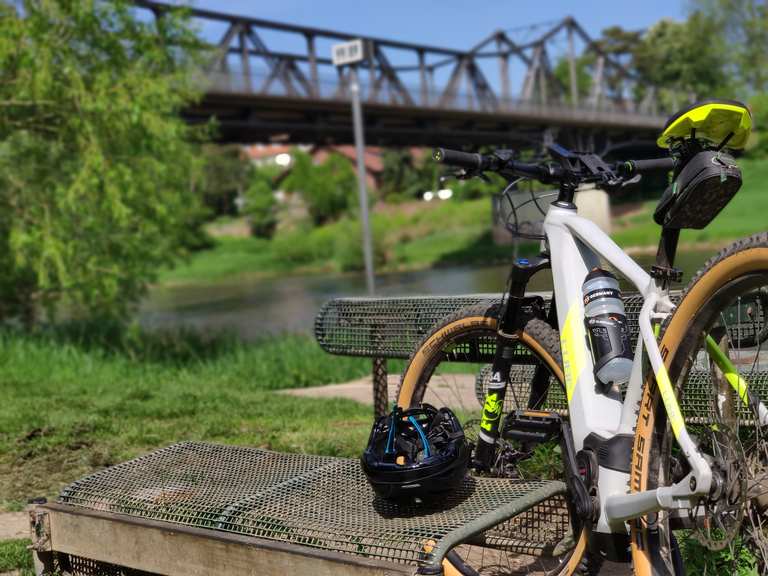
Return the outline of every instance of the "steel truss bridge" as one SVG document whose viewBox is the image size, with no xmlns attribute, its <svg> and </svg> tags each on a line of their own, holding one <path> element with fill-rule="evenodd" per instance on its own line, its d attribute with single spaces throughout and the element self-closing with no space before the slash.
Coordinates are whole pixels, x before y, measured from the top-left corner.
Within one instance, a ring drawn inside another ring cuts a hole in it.
<svg viewBox="0 0 768 576">
<path fill-rule="evenodd" d="M 350 70 L 336 69 L 329 58 L 331 44 L 362 37 L 370 57 L 358 67 L 364 108 L 367 144 L 423 146 L 529 145 L 555 140 L 578 149 L 605 151 L 625 144 L 635 148 L 649 145 L 667 117 L 657 106 L 656 87 L 642 86 L 643 99 L 636 98 L 638 80 L 623 63 L 606 53 L 571 16 L 544 28 L 535 26 L 516 30 L 536 34 L 524 42 L 508 31 L 497 31 L 466 51 L 383 39 L 191 8 L 190 15 L 201 28 L 216 28 L 221 36 L 200 79 L 204 93 L 202 101 L 184 112 L 189 122 L 200 123 L 216 117 L 221 142 L 277 141 L 303 143 L 351 143 Z M 289 36 L 300 49 L 289 52 L 270 49 L 268 40 L 280 35 Z M 160 18 L 172 5 L 139 0 L 134 4 Z M 569 82 L 563 82 L 554 71 L 564 60 Z M 587 88 L 579 77 L 587 69 L 589 76 Z"/>
</svg>

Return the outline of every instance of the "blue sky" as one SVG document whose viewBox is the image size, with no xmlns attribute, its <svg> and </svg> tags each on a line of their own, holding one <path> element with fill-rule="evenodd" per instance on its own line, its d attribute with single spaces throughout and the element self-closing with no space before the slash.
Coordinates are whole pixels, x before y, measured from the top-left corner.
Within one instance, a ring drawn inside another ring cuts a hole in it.
<svg viewBox="0 0 768 576">
<path fill-rule="evenodd" d="M 466 50 L 499 29 L 511 30 L 510 35 L 518 43 L 532 40 L 546 31 L 545 24 L 529 32 L 520 29 L 528 25 L 546 23 L 550 26 L 567 15 L 573 15 L 592 37 L 599 37 L 602 29 L 616 24 L 630 30 L 645 29 L 662 18 L 684 19 L 686 0 L 643 0 L 632 2 L 624 0 L 584 0 L 577 2 L 562 0 L 517 1 L 511 0 L 389 0 L 385 1 L 343 0 L 233 0 L 225 2 L 210 0 L 192 0 L 194 6 L 211 10 L 362 35 L 427 45 Z M 303 36 L 259 29 L 260 38 L 272 51 L 306 54 L 306 45 Z M 487 57 L 479 63 L 493 89 L 499 88 L 498 62 Z M 513 94 L 519 93 L 525 71 L 521 62 L 512 60 L 509 70 Z M 415 53 L 391 51 L 386 55 L 393 65 L 412 65 L 417 63 Z M 565 53 L 567 45 L 566 35 L 562 34 L 547 47 L 551 58 L 555 62 Z M 209 41 L 216 42 L 225 32 L 225 24 L 204 24 L 200 31 Z M 335 85 L 335 73 L 329 66 L 320 69 L 321 84 Z M 318 55 L 329 57 L 333 41 L 320 39 L 317 44 Z M 435 82 L 443 86 L 451 70 L 447 65 L 435 72 Z M 402 82 L 413 88 L 419 83 L 414 73 L 401 75 Z M 429 63 L 442 59 L 436 56 Z"/>
<path fill-rule="evenodd" d="M 348 32 L 455 48 L 465 48 L 499 28 L 504 29 L 561 18 L 566 15 L 571 14 L 595 37 L 603 28 L 618 24 L 629 29 L 645 28 L 663 17 L 682 19 L 686 13 L 683 0 L 585 0 L 577 1 L 555 0 L 521 1 L 509 0 L 388 0 L 384 1 L 346 0 L 230 0 L 226 2 L 211 0 L 195 0 L 194 5 L 202 8 Z"/>
</svg>

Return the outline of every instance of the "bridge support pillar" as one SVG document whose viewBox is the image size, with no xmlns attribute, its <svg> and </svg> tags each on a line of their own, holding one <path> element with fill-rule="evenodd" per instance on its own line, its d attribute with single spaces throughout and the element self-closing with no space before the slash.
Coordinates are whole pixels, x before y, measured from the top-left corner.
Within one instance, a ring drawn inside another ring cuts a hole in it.
<svg viewBox="0 0 768 576">
<path fill-rule="evenodd" d="M 608 193 L 603 190 L 597 188 L 591 184 L 580 186 L 575 195 L 575 201 L 580 215 L 591 220 L 601 228 L 606 234 L 611 234 L 611 225 L 610 202 Z"/>
</svg>

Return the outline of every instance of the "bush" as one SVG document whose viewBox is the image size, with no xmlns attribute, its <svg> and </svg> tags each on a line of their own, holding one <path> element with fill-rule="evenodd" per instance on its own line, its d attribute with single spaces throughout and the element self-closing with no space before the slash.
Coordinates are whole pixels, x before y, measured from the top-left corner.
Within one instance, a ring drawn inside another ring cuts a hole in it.
<svg viewBox="0 0 768 576">
<path fill-rule="evenodd" d="M 310 156 L 304 152 L 296 150 L 292 153 L 294 164 L 290 174 L 283 182 L 284 188 L 288 191 L 301 193 L 308 207 L 309 212 L 314 223 L 319 225 L 338 218 L 346 212 L 354 202 L 357 181 L 355 173 L 349 161 L 345 158 L 336 154 L 331 154 L 321 165 L 314 165 Z"/>
<path fill-rule="evenodd" d="M 340 271 L 355 271 L 364 269 L 365 265 L 362 238 L 361 222 L 344 219 L 335 225 L 334 259 Z M 384 244 L 384 227 L 373 221 L 372 226 L 374 266 L 381 266 L 386 264 L 386 252 Z"/>
</svg>

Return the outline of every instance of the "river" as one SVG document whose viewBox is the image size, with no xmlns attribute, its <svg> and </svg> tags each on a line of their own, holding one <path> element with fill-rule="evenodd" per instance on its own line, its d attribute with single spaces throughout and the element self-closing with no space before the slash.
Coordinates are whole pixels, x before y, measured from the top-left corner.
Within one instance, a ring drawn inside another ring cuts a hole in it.
<svg viewBox="0 0 768 576">
<path fill-rule="evenodd" d="M 245 340 L 253 340 L 262 336 L 284 332 L 311 332 L 316 312 L 324 302 L 334 297 L 366 295 L 363 274 L 334 275 L 285 276 L 267 279 L 241 279 L 209 285 L 188 285 L 154 288 L 140 308 L 140 323 L 149 328 L 176 328 L 181 326 L 204 330 L 233 332 Z M 438 295 L 499 292 L 503 290 L 510 265 L 481 267 L 450 267 L 380 275 L 376 279 L 377 294 L 386 296 L 423 294 Z M 686 280 L 699 269 L 711 252 L 682 252 L 678 257 L 678 266 L 684 270 Z M 530 285 L 531 290 L 551 290 L 551 277 L 541 272 Z M 635 258 L 647 268 L 653 260 L 653 255 L 642 255 Z"/>
</svg>

